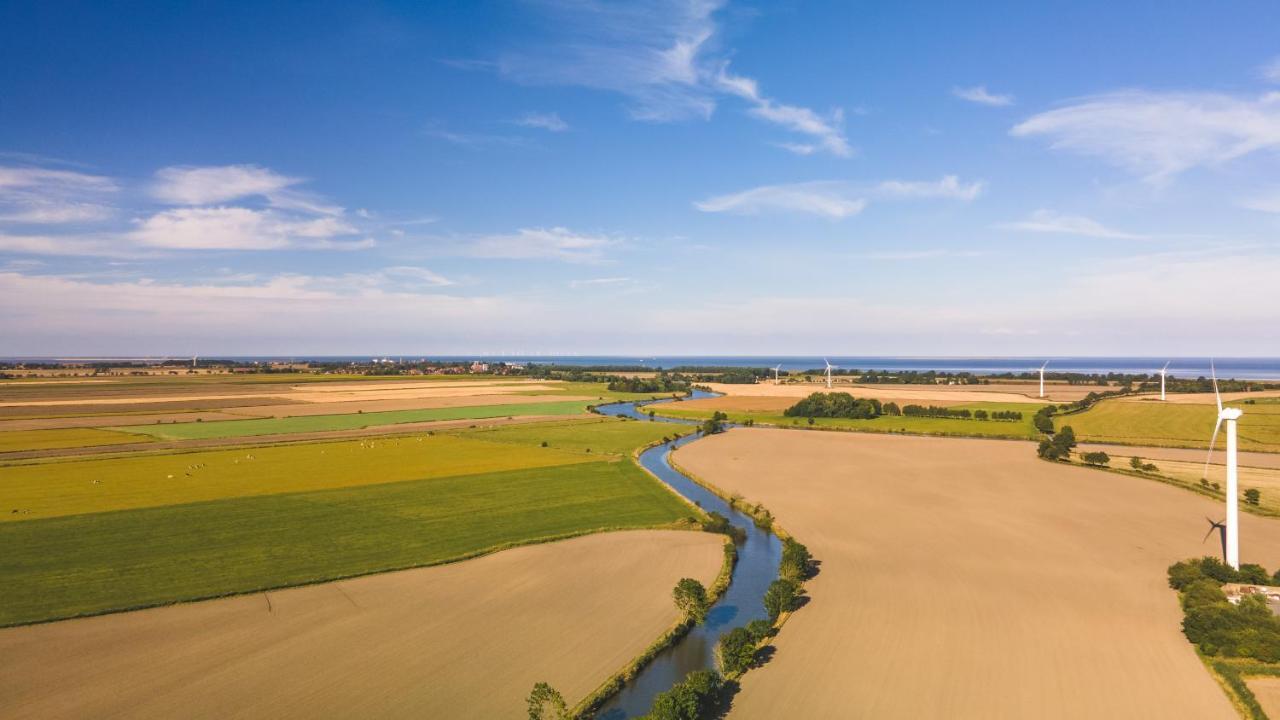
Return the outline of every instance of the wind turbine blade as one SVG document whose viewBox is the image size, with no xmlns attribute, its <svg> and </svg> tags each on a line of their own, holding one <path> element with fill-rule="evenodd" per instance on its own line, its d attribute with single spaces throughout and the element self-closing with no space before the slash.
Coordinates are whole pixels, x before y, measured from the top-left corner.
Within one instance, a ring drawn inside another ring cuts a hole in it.
<svg viewBox="0 0 1280 720">
<path fill-rule="evenodd" d="M 1208 451 L 1202 477 L 1207 479 L 1208 473 L 1208 469 L 1212 456 L 1218 433 L 1222 422 L 1221 417 L 1219 417 L 1215 424 L 1215 427 L 1211 438 L 1211 442 Z"/>
<path fill-rule="evenodd" d="M 1218 412 L 1221 414 L 1223 408 L 1216 378 L 1216 369 L 1214 365 L 1214 362 L 1211 358 L 1211 373 L 1213 381 L 1213 386 L 1215 394 L 1215 398 Z"/>
<path fill-rule="evenodd" d="M 1171 361 L 1167 361 L 1169 362 L 1166 362 L 1161 372 L 1165 372 L 1171 363 Z"/>
<path fill-rule="evenodd" d="M 1049 363 L 1049 362 L 1047 359 L 1041 367 L 1042 368 L 1039 369 L 1043 371 L 1046 368 Z"/>
</svg>

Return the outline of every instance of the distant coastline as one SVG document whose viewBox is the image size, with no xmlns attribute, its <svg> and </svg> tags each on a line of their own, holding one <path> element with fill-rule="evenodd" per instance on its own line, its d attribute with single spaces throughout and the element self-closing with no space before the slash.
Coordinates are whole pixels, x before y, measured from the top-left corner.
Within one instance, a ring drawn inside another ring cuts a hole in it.
<svg viewBox="0 0 1280 720">
<path fill-rule="evenodd" d="M 1096 373 L 1153 373 L 1168 361 L 1170 375 L 1191 378 L 1209 375 L 1209 357 L 1158 357 L 1154 356 L 1076 357 L 1031 356 L 1021 357 L 831 356 L 824 358 L 843 369 L 900 371 L 904 370 L 962 372 L 993 374 L 1030 372 L 1049 359 L 1049 372 Z M 620 355 L 498 355 L 486 354 L 464 355 L 405 354 L 373 355 L 276 355 L 246 356 L 209 354 L 207 358 L 251 362 L 286 361 L 363 361 L 384 357 L 396 360 L 472 361 L 590 366 L 640 367 L 668 370 L 679 367 L 773 367 L 781 364 L 783 370 L 800 371 L 823 367 L 823 356 L 658 355 L 654 356 Z M 1219 377 L 1255 380 L 1280 380 L 1280 358 L 1222 358 L 1214 359 Z M 4 363 L 110 362 L 141 362 L 162 360 L 164 356 L 128 357 L 16 356 L 0 358 Z"/>
</svg>

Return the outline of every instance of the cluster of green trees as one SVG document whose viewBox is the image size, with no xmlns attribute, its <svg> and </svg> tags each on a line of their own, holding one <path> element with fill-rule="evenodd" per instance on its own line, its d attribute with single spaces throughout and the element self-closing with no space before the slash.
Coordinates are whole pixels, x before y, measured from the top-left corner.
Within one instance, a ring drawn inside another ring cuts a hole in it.
<svg viewBox="0 0 1280 720">
<path fill-rule="evenodd" d="M 783 541 L 783 550 L 779 568 L 779 575 L 783 578 L 799 581 L 805 580 L 812 576 L 814 567 L 814 561 L 806 546 L 788 537 Z"/>
<path fill-rule="evenodd" d="M 708 512 L 708 519 L 702 522 L 702 529 L 707 532 L 722 534 L 727 535 L 738 542 L 743 542 L 746 538 L 746 529 L 735 526 L 723 515 L 714 511 Z"/>
<path fill-rule="evenodd" d="M 1131 469 L 1141 472 L 1155 472 L 1159 470 L 1158 466 L 1152 463 L 1147 463 L 1140 457 L 1135 456 L 1130 459 L 1129 465 Z"/>
<path fill-rule="evenodd" d="M 1069 460 L 1071 450 L 1077 445 L 1073 429 L 1069 426 L 1064 426 L 1049 439 L 1045 439 L 1040 442 L 1038 449 L 1039 457 L 1049 460 Z"/>
<path fill-rule="evenodd" d="M 725 428 L 725 423 L 729 417 L 724 413 L 719 411 L 715 411 L 712 416 L 700 424 L 700 431 L 705 435 L 709 435 L 724 432 Z"/>
<path fill-rule="evenodd" d="M 771 583 L 763 598 L 765 608 L 769 615 L 771 621 L 775 621 L 783 612 L 787 612 L 797 609 L 804 594 L 804 590 L 798 581 L 790 578 L 781 577 Z"/>
<path fill-rule="evenodd" d="M 649 714 L 645 716 L 645 720 L 705 720 L 717 716 L 723 703 L 725 686 L 723 678 L 716 671 L 700 670 L 691 673 L 682 681 L 667 691 L 657 694 Z"/>
<path fill-rule="evenodd" d="M 878 399 L 858 399 L 846 392 L 824 393 L 819 392 L 810 395 L 784 411 L 784 416 L 813 418 L 817 417 L 863 419 L 870 419 L 881 416 L 884 408 Z"/>
<path fill-rule="evenodd" d="M 709 379 L 718 382 L 728 384 L 755 384 L 760 377 L 755 370 L 748 369 L 735 369 L 727 371 Z"/>
<path fill-rule="evenodd" d="M 722 635 L 716 649 L 719 664 L 726 674 L 733 676 L 746 671 L 754 663 L 757 650 L 761 642 L 773 634 L 773 628 L 770 622 L 763 620 L 755 620 L 742 627 L 737 627 Z"/>
<path fill-rule="evenodd" d="M 688 392 L 691 388 L 691 383 L 687 380 L 664 374 L 651 378 L 629 377 L 617 377 L 611 378 L 607 386 L 610 391 L 636 393 L 657 393 Z"/>
<path fill-rule="evenodd" d="M 1056 413 L 1057 407 L 1051 405 L 1042 407 L 1033 417 L 1033 424 L 1039 432 L 1046 434 L 1052 434 L 1054 431 L 1054 423 L 1052 417 Z"/>
<path fill-rule="evenodd" d="M 1097 466 L 1105 466 L 1110 464 L 1110 456 L 1105 452 L 1086 452 L 1081 455 L 1081 459 L 1087 464 Z"/>
<path fill-rule="evenodd" d="M 1238 571 L 1211 557 L 1179 562 L 1168 568 L 1169 585 L 1178 591 L 1184 612 L 1183 633 L 1207 656 L 1252 658 L 1264 662 L 1280 662 L 1280 619 L 1267 606 L 1265 597 L 1258 595 L 1245 595 L 1238 604 L 1229 603 L 1221 585 L 1228 582 L 1262 585 L 1280 584 L 1280 577 L 1269 575 L 1263 567 L 1255 564 L 1243 564 Z"/>
</svg>

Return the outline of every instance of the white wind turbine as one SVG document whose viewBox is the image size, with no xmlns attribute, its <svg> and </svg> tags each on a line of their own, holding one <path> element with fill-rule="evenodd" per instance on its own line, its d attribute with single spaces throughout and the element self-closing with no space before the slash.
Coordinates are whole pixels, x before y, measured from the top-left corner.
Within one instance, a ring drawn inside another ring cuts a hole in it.
<svg viewBox="0 0 1280 720">
<path fill-rule="evenodd" d="M 839 366 L 834 366 L 824 357 L 824 363 L 826 364 L 826 368 L 825 372 L 826 376 L 826 387 L 831 390 L 832 386 L 832 369 Z"/>
<path fill-rule="evenodd" d="M 779 385 L 779 374 L 781 363 L 774 368 L 775 378 L 775 385 Z"/>
<path fill-rule="evenodd" d="M 1044 386 L 1045 380 L 1045 369 L 1049 363 L 1047 359 L 1039 370 L 1039 398 L 1045 398 L 1045 390 Z"/>
<path fill-rule="evenodd" d="M 1240 565 L 1239 558 L 1237 435 L 1237 420 L 1243 415 L 1239 408 L 1223 408 L 1216 378 L 1216 370 L 1211 359 L 1211 371 L 1218 413 L 1207 456 L 1204 471 L 1204 477 L 1208 477 L 1208 470 L 1219 429 L 1224 421 L 1226 422 L 1226 465 L 1227 485 L 1225 495 L 1226 502 L 1225 543 L 1224 551 L 1227 564 L 1238 570 Z"/>
<path fill-rule="evenodd" d="M 1158 371 L 1161 379 L 1161 401 L 1166 401 L 1166 381 L 1167 369 L 1171 361 L 1165 363 L 1164 367 Z"/>
</svg>

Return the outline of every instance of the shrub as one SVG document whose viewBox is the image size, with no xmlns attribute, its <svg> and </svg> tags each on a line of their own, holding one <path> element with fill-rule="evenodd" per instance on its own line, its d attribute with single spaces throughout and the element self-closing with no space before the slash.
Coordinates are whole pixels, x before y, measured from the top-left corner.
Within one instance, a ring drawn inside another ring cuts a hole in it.
<svg viewBox="0 0 1280 720">
<path fill-rule="evenodd" d="M 690 673 L 684 680 L 667 691 L 657 694 L 647 720 L 702 720 L 712 717 L 719 707 L 724 685 L 721 676 L 713 671 L 701 670 Z"/>
<path fill-rule="evenodd" d="M 754 660 L 756 648 L 756 640 L 744 626 L 733 629 L 721 636 L 716 652 L 722 669 L 726 674 L 737 675 L 748 669 Z"/>
<path fill-rule="evenodd" d="M 1108 454 L 1104 452 L 1086 452 L 1081 455 L 1082 460 L 1087 464 L 1097 466 L 1105 466 L 1109 464 L 1110 458 Z"/>
<path fill-rule="evenodd" d="M 812 567 L 812 557 L 806 546 L 788 537 L 784 542 L 779 571 L 781 577 L 795 580 L 804 580 L 810 576 Z"/>
<path fill-rule="evenodd" d="M 682 578 L 673 589 L 673 597 L 676 607 L 686 619 L 690 619 L 696 622 L 701 622 L 705 617 L 708 607 L 708 600 L 705 587 L 697 580 L 692 578 Z"/>
<path fill-rule="evenodd" d="M 1244 492 L 1244 498 L 1246 503 L 1250 505 L 1257 506 L 1260 504 L 1260 490 L 1251 487 Z"/>
<path fill-rule="evenodd" d="M 547 683 L 539 681 L 534 687 L 527 699 L 529 720 L 566 720 L 570 717 L 566 703 L 560 693 Z"/>
<path fill-rule="evenodd" d="M 795 609 L 803 591 L 795 580 L 780 578 L 772 582 L 764 596 L 764 606 L 769 615 L 770 619 L 776 621 L 781 614 Z"/>
<path fill-rule="evenodd" d="M 1143 460 L 1139 457 L 1135 456 L 1130 458 L 1129 464 L 1131 468 L 1141 471 L 1143 467 Z"/>
</svg>

